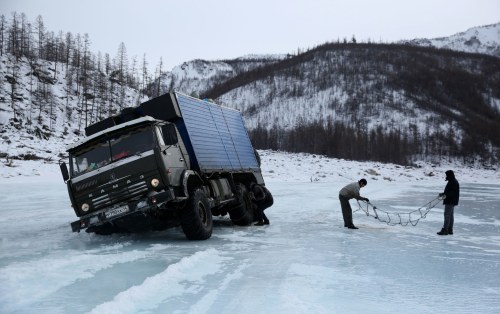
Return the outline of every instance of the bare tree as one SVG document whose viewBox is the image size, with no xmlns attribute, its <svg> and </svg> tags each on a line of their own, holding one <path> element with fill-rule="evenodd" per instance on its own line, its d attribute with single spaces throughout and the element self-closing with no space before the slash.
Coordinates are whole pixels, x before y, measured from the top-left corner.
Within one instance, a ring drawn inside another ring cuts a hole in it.
<svg viewBox="0 0 500 314">
<path fill-rule="evenodd" d="M 9 38 L 7 51 L 11 53 L 15 58 L 16 56 L 16 60 L 19 60 L 21 56 L 19 34 L 20 33 L 19 28 L 18 16 L 16 12 L 12 12 L 12 21 L 11 26 L 8 32 Z"/>
<path fill-rule="evenodd" d="M 92 90 L 91 96 L 92 102 L 92 103 L 90 111 L 90 123 L 97 121 L 97 114 L 94 114 L 94 111 L 96 111 L 96 100 L 99 86 L 97 84 L 99 79 L 98 77 L 100 72 L 99 70 L 100 62 L 95 55 L 91 55 L 91 68 L 94 70 L 91 72 Z"/>
<path fill-rule="evenodd" d="M 85 127 L 88 126 L 88 114 L 89 116 L 88 107 L 88 99 L 92 97 L 89 92 L 90 79 L 89 81 L 90 59 L 90 53 L 89 51 L 90 41 L 89 37 L 87 33 L 84 34 L 83 52 L 81 72 L 82 72 L 82 98 L 83 106 L 85 114 Z"/>
<path fill-rule="evenodd" d="M 20 51 L 21 55 L 29 57 L 30 41 L 30 28 L 29 24 L 26 19 L 26 15 L 23 13 L 21 13 L 20 30 Z"/>
<path fill-rule="evenodd" d="M 66 47 L 65 59 L 64 59 L 66 63 L 66 71 L 68 71 L 68 68 L 70 64 L 70 61 L 71 51 L 73 47 L 73 37 L 71 33 L 67 31 L 65 39 Z"/>
<path fill-rule="evenodd" d="M 148 64 L 146 60 L 146 54 L 143 55 L 142 70 L 142 77 L 141 86 L 140 93 L 141 91 L 141 96 L 143 96 L 147 85 L 148 71 L 147 66 L 148 68 Z"/>
<path fill-rule="evenodd" d="M 2 14 L 0 17 L 0 56 L 3 56 L 4 50 L 5 35 L 6 29 L 6 19 L 4 15 Z"/>
<path fill-rule="evenodd" d="M 127 85 L 133 88 L 135 88 L 136 82 L 137 63 L 137 58 L 135 55 L 133 58 L 132 56 L 132 61 L 131 66 L 129 71 L 129 75 L 127 77 Z"/>
<path fill-rule="evenodd" d="M 80 71 L 79 71 L 81 63 L 82 47 L 81 37 L 78 33 L 75 39 L 75 43 L 73 51 L 72 64 L 77 70 L 73 72 L 77 73 L 76 74 L 76 90 L 77 96 L 80 92 Z"/>
<path fill-rule="evenodd" d="M 72 74 L 69 67 L 70 67 L 70 61 L 73 44 L 73 38 L 71 33 L 67 31 L 65 39 L 66 46 L 65 57 L 64 59 L 66 63 L 65 82 L 66 80 L 66 117 L 70 122 L 72 109 L 69 105 L 69 101 L 71 96 L 72 88 Z"/>
<path fill-rule="evenodd" d="M 45 31 L 45 27 L 43 21 L 42 15 L 38 15 L 37 19 L 36 20 L 36 24 L 35 29 L 37 30 L 38 36 L 38 45 L 39 53 L 38 55 L 40 59 L 44 59 L 44 51 Z"/>
<path fill-rule="evenodd" d="M 126 74 L 128 66 L 127 51 L 124 43 L 122 41 L 119 46 L 116 61 L 117 69 L 117 78 L 119 83 L 123 85 L 126 83 Z"/>
<path fill-rule="evenodd" d="M 108 88 L 106 76 L 104 74 L 103 70 L 104 64 L 103 66 L 102 55 L 99 51 L 97 59 L 97 64 L 95 73 L 96 77 L 96 81 L 95 83 L 98 87 L 97 98 L 101 101 L 97 105 L 96 120 L 100 120 L 100 119 L 104 118 L 104 109 L 106 102 L 108 98 Z"/>
<path fill-rule="evenodd" d="M 54 81 L 57 77 L 57 65 L 58 61 L 62 59 L 61 56 L 64 55 L 64 46 L 63 33 L 61 30 L 58 34 L 57 38 L 54 45 L 55 45 L 54 50 L 55 48 L 54 65 Z"/>
<path fill-rule="evenodd" d="M 128 69 L 128 61 L 126 48 L 124 43 L 122 41 L 119 46 L 116 61 L 117 81 L 120 86 L 119 95 L 119 106 L 121 110 L 124 105 L 125 101 L 126 89 L 126 80 Z"/>
<path fill-rule="evenodd" d="M 104 56 L 105 62 L 105 74 L 109 76 L 112 70 L 112 66 L 110 58 L 110 55 L 107 53 L 105 53 L 105 58 Z"/>
<path fill-rule="evenodd" d="M 158 81 L 157 90 L 157 95 L 155 96 L 159 96 L 161 93 L 161 86 L 162 68 L 163 64 L 162 57 L 160 57 L 160 60 L 158 68 L 158 74 L 157 83 Z"/>
</svg>

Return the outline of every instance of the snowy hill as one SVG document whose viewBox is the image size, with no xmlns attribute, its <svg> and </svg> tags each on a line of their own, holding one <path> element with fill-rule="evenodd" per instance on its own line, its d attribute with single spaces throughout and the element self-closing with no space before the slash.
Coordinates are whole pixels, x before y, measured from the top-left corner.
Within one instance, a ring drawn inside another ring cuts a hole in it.
<svg viewBox="0 0 500 314">
<path fill-rule="evenodd" d="M 85 125 L 95 122 L 120 109 L 120 104 L 116 99 L 121 99 L 130 106 L 144 101 L 148 99 L 138 91 L 127 86 L 116 87 L 112 93 L 104 97 L 86 95 L 75 90 L 77 85 L 68 83 L 67 67 L 48 61 L 40 60 L 36 63 L 31 63 L 24 57 L 18 60 L 9 54 L 4 54 L 0 59 L 0 157 L 3 163 L 10 164 L 12 159 L 31 160 L 57 160 L 65 154 L 65 146 L 83 135 Z"/>
<path fill-rule="evenodd" d="M 153 93 L 162 94 L 171 90 L 175 90 L 198 97 L 200 93 L 220 84 L 238 75 L 279 61 L 285 58 L 285 56 L 279 55 L 250 55 L 231 60 L 210 61 L 204 60 L 191 60 L 175 67 L 170 71 L 168 71 L 159 78 L 160 86 L 160 91 L 154 88 Z M 156 86 L 157 82 L 152 84 Z"/>
<path fill-rule="evenodd" d="M 417 39 L 402 41 L 402 43 L 406 43 L 414 45 L 430 47 L 442 48 L 465 52 L 486 54 L 498 57 L 500 57 L 500 23 L 495 24 L 471 28 L 464 32 L 461 32 L 451 36 L 431 39 Z"/>
<path fill-rule="evenodd" d="M 444 160 L 459 160 L 493 166 L 500 158 L 500 131 L 497 126 L 500 122 L 500 84 L 495 73 L 500 73 L 500 59 L 485 55 L 469 54 L 409 45 L 353 44 L 328 43 L 295 55 L 246 56 L 237 59 L 212 61 L 198 60 L 188 61 L 163 74 L 157 81 L 139 80 L 136 67 L 120 70 L 119 56 L 113 60 L 85 52 L 61 60 L 61 52 L 75 50 L 61 44 L 62 50 L 52 56 L 47 53 L 47 60 L 4 53 L 0 60 L 0 157 L 5 164 L 15 159 L 56 160 L 63 156 L 65 145 L 81 137 L 85 126 L 114 114 L 124 107 L 134 106 L 141 102 L 174 89 L 186 94 L 216 99 L 218 103 L 242 110 L 253 143 L 259 148 L 312 153 L 345 159 L 372 160 L 405 164 L 423 160 L 439 163 Z M 483 42 L 486 35 L 475 35 Z"/>
<path fill-rule="evenodd" d="M 241 110 L 253 135 L 254 142 L 258 147 L 292 151 L 303 151 L 350 159 L 372 159 L 384 161 L 389 153 L 385 147 L 394 147 L 397 151 L 386 161 L 401 162 L 399 156 L 424 158 L 432 155 L 463 156 L 481 155 L 486 159 L 498 159 L 500 112 L 500 85 L 493 73 L 500 73 L 500 59 L 488 56 L 404 45 L 356 44 L 331 43 L 322 45 L 304 53 L 257 70 L 248 72 L 233 78 L 206 92 L 204 96 Z"/>
</svg>

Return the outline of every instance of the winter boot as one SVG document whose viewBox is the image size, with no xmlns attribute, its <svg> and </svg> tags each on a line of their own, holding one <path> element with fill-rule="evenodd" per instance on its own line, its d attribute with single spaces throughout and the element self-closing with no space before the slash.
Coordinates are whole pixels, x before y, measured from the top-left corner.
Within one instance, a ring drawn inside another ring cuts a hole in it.
<svg viewBox="0 0 500 314">
<path fill-rule="evenodd" d="M 453 235 L 453 230 L 454 229 L 450 228 L 448 230 L 448 235 Z"/>
<path fill-rule="evenodd" d="M 448 231 L 449 230 L 442 228 L 440 232 L 437 232 L 438 235 L 448 235 Z"/>
</svg>

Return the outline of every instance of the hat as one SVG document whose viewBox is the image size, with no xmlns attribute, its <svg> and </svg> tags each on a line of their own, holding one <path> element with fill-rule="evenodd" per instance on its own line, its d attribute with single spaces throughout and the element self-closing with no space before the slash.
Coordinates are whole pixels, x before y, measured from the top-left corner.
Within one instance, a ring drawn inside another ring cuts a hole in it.
<svg viewBox="0 0 500 314">
<path fill-rule="evenodd" d="M 455 178 L 454 172 L 452 170 L 448 170 L 444 173 L 446 174 L 446 180 Z"/>
</svg>

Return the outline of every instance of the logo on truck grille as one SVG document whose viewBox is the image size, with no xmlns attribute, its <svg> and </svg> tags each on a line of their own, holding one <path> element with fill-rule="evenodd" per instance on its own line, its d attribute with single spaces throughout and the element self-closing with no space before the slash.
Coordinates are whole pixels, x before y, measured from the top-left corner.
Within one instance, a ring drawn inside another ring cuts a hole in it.
<svg viewBox="0 0 500 314">
<path fill-rule="evenodd" d="M 127 188 L 128 185 L 132 184 L 132 180 L 130 179 L 129 179 L 125 181 L 121 188 L 119 183 L 114 183 L 128 177 L 130 177 L 130 175 L 122 178 L 116 179 L 116 178 L 112 181 L 100 186 L 102 188 L 98 191 L 101 195 L 107 193 L 106 189 L 104 187 L 111 184 L 111 191 L 123 188 Z M 138 180 L 142 180 L 145 178 L 144 175 L 140 175 Z M 90 193 L 88 196 L 90 198 L 94 197 L 94 193 Z M 112 177 L 116 177 L 114 173 L 113 173 L 109 176 Z M 146 185 L 145 181 L 143 184 Z"/>
</svg>

